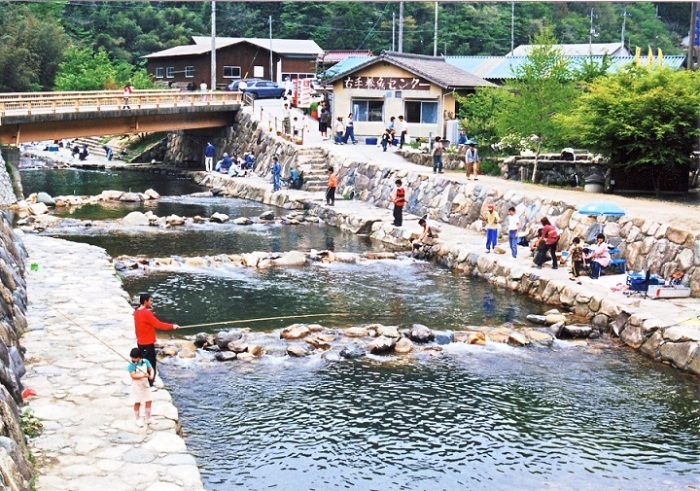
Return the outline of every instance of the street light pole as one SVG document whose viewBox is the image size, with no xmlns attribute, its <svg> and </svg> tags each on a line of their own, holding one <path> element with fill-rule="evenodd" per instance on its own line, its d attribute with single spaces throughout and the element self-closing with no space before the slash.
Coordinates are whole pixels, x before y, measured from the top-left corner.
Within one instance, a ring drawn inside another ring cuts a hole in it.
<svg viewBox="0 0 700 491">
<path fill-rule="evenodd" d="M 216 4 L 215 0 L 212 0 L 211 5 L 211 67 L 210 76 L 211 74 L 210 86 L 211 90 L 215 90 L 217 77 L 216 76 L 217 72 L 216 59 Z"/>
</svg>

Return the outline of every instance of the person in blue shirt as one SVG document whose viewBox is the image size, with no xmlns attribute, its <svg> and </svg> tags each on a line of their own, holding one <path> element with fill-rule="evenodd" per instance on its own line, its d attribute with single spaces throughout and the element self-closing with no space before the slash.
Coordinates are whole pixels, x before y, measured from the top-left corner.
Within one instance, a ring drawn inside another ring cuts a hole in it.
<svg viewBox="0 0 700 491">
<path fill-rule="evenodd" d="M 210 142 L 205 149 L 205 168 L 206 172 L 211 173 L 213 168 L 213 163 L 215 155 L 215 148 Z"/>
<path fill-rule="evenodd" d="M 228 173 L 233 163 L 232 159 L 231 158 L 228 153 L 224 153 L 222 160 L 217 164 L 218 170 L 222 173 Z"/>
<path fill-rule="evenodd" d="M 273 180 L 273 192 L 279 191 L 281 187 L 280 180 L 281 182 L 281 170 L 282 172 L 281 166 L 279 162 L 278 157 L 274 156 L 272 160 L 273 160 L 272 171 L 271 169 Z"/>
<path fill-rule="evenodd" d="M 133 404 L 133 409 L 137 427 L 151 422 L 152 393 L 148 382 L 154 378 L 154 371 L 149 360 L 142 358 L 142 350 L 138 347 L 132 349 L 130 353 L 131 362 L 129 363 L 127 368 L 132 381 L 132 386 L 131 397 Z M 140 418 L 140 409 L 141 403 L 145 403 L 145 419 Z"/>
<path fill-rule="evenodd" d="M 457 143 L 458 146 L 464 146 L 466 147 L 468 140 L 467 136 L 464 132 L 460 131 L 459 133 L 459 137 Z"/>
</svg>

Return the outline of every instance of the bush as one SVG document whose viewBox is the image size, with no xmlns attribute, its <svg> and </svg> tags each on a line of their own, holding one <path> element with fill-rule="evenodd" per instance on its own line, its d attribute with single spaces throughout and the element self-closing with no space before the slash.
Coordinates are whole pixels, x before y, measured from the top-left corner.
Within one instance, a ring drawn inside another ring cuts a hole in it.
<svg viewBox="0 0 700 491">
<path fill-rule="evenodd" d="M 493 176 L 501 176 L 501 170 L 500 166 L 497 162 L 489 160 L 482 160 L 479 166 L 480 174 L 488 175 Z"/>
<path fill-rule="evenodd" d="M 34 414 L 31 408 L 26 408 L 22 413 L 20 417 L 20 425 L 23 432 L 27 437 L 31 438 L 35 438 L 39 436 L 43 430 L 43 424 Z"/>
</svg>

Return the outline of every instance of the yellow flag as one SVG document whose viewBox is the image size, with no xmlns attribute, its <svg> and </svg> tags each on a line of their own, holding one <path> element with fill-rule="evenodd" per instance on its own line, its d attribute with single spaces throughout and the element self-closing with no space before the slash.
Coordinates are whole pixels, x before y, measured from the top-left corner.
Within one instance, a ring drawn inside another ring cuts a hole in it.
<svg viewBox="0 0 700 491">
<path fill-rule="evenodd" d="M 648 48 L 648 66 L 652 68 L 654 60 L 652 52 L 650 45 Z"/>
<path fill-rule="evenodd" d="M 657 62 L 659 67 L 662 67 L 663 63 L 663 54 L 661 49 L 659 48 L 658 47 L 657 54 Z"/>
<path fill-rule="evenodd" d="M 640 62 L 641 50 L 641 48 L 637 46 L 635 51 L 634 64 L 637 66 L 639 66 Z"/>
</svg>

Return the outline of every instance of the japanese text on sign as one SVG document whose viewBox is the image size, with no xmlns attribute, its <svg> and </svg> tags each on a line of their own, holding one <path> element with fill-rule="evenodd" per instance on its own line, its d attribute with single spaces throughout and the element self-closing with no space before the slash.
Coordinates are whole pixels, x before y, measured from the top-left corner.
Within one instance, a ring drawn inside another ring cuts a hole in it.
<svg viewBox="0 0 700 491">
<path fill-rule="evenodd" d="M 345 89 L 363 89 L 386 90 L 429 90 L 430 86 L 429 82 L 419 78 L 406 77 L 402 78 L 398 77 L 347 77 L 344 82 Z"/>
</svg>

